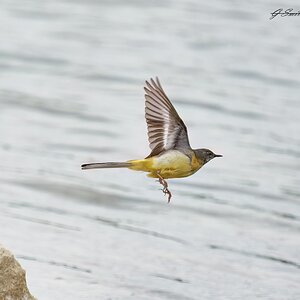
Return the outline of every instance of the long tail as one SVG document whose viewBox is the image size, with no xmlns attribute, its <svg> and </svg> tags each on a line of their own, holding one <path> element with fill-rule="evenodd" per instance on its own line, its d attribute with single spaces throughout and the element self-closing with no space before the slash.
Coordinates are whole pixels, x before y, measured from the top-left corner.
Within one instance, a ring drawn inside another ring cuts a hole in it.
<svg viewBox="0 0 300 300">
<path fill-rule="evenodd" d="M 82 170 L 92 169 L 103 168 L 127 168 L 131 166 L 131 163 L 127 162 L 107 162 L 105 163 L 96 163 L 82 164 L 81 167 Z"/>
</svg>

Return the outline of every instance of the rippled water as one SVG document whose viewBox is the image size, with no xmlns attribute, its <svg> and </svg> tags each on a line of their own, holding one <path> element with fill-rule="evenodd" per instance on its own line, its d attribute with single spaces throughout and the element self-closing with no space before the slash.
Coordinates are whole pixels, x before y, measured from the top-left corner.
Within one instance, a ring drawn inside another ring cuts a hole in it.
<svg viewBox="0 0 300 300">
<path fill-rule="evenodd" d="M 226 7 L 222 1 L 201 2 L 197 1 L 57 1 L 4 1 L 0 3 L 1 33 L 0 56 L 0 171 L 1 185 L 0 212 L 0 242 L 13 251 L 26 271 L 29 289 L 39 299 L 266 299 L 300 299 L 300 189 L 300 121 L 300 76 L 299 41 L 300 17 L 293 17 L 269 19 L 270 13 L 282 5 L 270 1 L 245 3 L 231 1 Z M 80 164 L 92 161 L 117 161 L 144 157 L 149 154 L 144 117 L 143 83 L 146 78 L 160 76 L 163 86 L 187 125 L 192 147 L 208 147 L 225 157 L 211 162 L 192 177 L 168 181 L 173 195 L 171 206 L 167 204 L 158 184 L 141 173 L 123 170 L 80 171 Z"/>
</svg>

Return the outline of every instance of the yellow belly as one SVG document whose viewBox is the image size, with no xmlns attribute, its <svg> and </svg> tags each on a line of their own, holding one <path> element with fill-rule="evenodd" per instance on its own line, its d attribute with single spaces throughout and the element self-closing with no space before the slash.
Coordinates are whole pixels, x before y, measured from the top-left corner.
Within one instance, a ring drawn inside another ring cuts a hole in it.
<svg viewBox="0 0 300 300">
<path fill-rule="evenodd" d="M 196 172 L 203 164 L 198 161 L 193 153 L 192 160 L 187 156 L 181 152 L 177 150 L 171 150 L 160 156 L 156 156 L 141 160 L 133 160 L 129 161 L 131 164 L 130 169 L 148 172 L 148 177 L 158 178 L 157 171 L 164 179 L 171 178 L 177 178 L 189 176 Z"/>
</svg>

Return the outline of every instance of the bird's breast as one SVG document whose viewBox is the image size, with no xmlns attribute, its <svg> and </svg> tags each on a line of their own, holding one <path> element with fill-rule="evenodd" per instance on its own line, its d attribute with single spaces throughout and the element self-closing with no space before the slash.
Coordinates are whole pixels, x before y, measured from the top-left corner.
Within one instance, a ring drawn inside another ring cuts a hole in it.
<svg viewBox="0 0 300 300">
<path fill-rule="evenodd" d="M 193 152 L 191 160 L 191 166 L 192 170 L 196 171 L 195 172 L 200 169 L 203 165 L 203 162 L 197 158 L 195 154 Z"/>
</svg>

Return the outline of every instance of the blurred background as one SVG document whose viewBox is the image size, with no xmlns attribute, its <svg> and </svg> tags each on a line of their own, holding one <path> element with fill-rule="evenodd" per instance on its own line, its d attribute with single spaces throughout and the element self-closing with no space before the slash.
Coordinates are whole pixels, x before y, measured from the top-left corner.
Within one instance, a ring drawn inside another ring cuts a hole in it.
<svg viewBox="0 0 300 300">
<path fill-rule="evenodd" d="M 300 71 L 299 42 L 300 16 L 270 19 L 270 13 L 279 8 L 299 10 L 299 2 L 293 0 L 287 8 L 277 1 L 225 2 L 220 0 L 204 1 L 123 1 L 79 0 L 29 1 L 5 0 L 0 3 L 1 34 L 0 55 L 0 175 L 1 183 L 0 206 L 0 242 L 12 251 L 26 270 L 29 289 L 38 299 L 170 299 L 174 300 L 221 299 L 299 299 L 300 295 L 300 190 L 300 134 Z M 173 194 L 172 202 L 168 205 L 158 183 L 141 173 L 123 169 L 80 171 L 81 163 L 100 161 L 120 161 L 145 157 L 149 152 L 144 115 L 143 81 L 158 75 L 166 92 L 188 127 L 191 145 L 195 148 L 207 147 L 225 156 L 221 159 L 215 159 L 192 177 L 168 181 Z"/>
</svg>

